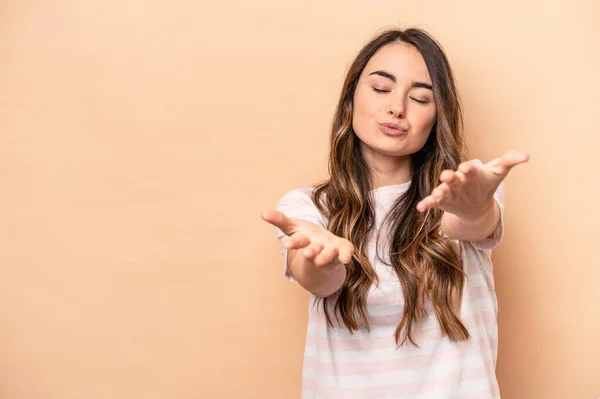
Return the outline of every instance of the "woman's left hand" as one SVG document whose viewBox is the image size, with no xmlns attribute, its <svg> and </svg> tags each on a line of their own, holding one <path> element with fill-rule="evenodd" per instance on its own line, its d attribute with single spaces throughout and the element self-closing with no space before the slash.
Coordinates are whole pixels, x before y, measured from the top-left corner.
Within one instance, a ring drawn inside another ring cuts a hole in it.
<svg viewBox="0 0 600 399">
<path fill-rule="evenodd" d="M 417 204 L 417 211 L 422 212 L 435 207 L 464 219 L 476 220 L 494 206 L 494 194 L 500 184 L 514 166 L 527 162 L 530 158 L 526 152 L 509 151 L 500 158 L 495 159 L 480 167 L 468 161 L 460 164 L 457 171 L 447 170 L 443 171 L 440 177 L 441 184 L 433 190 L 431 194 Z"/>
</svg>

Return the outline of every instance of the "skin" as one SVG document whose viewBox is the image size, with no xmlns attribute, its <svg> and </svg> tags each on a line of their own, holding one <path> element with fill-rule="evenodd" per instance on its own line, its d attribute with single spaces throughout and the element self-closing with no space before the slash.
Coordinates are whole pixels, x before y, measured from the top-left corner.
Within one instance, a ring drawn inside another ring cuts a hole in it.
<svg viewBox="0 0 600 399">
<path fill-rule="evenodd" d="M 424 146 L 436 121 L 436 106 L 433 99 L 432 84 L 424 59 L 417 49 L 408 44 L 398 42 L 385 45 L 370 59 L 359 78 L 353 100 L 353 128 L 361 143 L 361 150 L 365 160 L 372 172 L 374 188 L 410 181 L 411 156 Z M 491 235 L 500 221 L 500 211 L 493 195 L 513 167 L 528 161 L 528 153 L 509 151 L 501 157 L 493 160 L 482 166 L 466 163 L 460 164 L 457 170 L 444 170 L 440 177 L 440 183 L 431 194 L 419 202 L 415 211 L 423 212 L 436 207 L 444 211 L 442 219 L 442 228 L 449 237 L 462 240 L 480 240 Z M 354 251 L 352 243 L 345 239 L 334 235 L 322 227 L 300 219 L 288 217 L 275 210 L 269 210 L 262 213 L 263 220 L 279 228 L 290 237 L 285 246 L 288 250 L 288 262 L 292 273 L 301 286 L 317 296 L 327 296 L 337 291 L 344 282 L 346 274 L 343 264 L 349 262 Z M 394 124 L 402 130 L 402 134 L 386 134 L 381 128 L 381 124 Z"/>
</svg>

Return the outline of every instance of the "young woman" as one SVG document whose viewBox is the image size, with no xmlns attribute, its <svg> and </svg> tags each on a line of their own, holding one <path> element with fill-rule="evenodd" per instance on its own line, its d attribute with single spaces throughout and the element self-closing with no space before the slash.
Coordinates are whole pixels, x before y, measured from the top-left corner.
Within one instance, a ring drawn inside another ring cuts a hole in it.
<svg viewBox="0 0 600 399">
<path fill-rule="evenodd" d="M 528 160 L 528 154 L 512 151 L 488 163 L 464 160 L 461 110 L 452 72 L 443 50 L 430 35 L 419 29 L 385 31 L 364 46 L 348 70 L 334 119 L 330 142 L 329 179 L 317 186 L 291 190 L 281 198 L 276 210 L 265 211 L 261 218 L 275 226 L 283 251 L 286 276 L 312 294 L 303 373 L 302 398 L 394 399 L 500 398 L 495 372 L 497 349 L 497 307 L 492 270 L 491 251 L 503 238 L 503 181 L 511 168 Z"/>
</svg>

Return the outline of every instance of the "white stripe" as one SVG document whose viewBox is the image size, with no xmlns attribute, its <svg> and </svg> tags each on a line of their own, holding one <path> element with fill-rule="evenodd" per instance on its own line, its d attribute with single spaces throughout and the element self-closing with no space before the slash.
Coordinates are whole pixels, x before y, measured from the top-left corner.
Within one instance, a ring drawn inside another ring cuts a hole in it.
<svg viewBox="0 0 600 399">
<path fill-rule="evenodd" d="M 351 388 L 372 388 L 384 385 L 432 381 L 454 373 L 458 370 L 466 370 L 478 367 L 484 367 L 485 364 L 489 364 L 490 359 L 483 355 L 478 353 L 473 353 L 467 356 L 459 357 L 442 362 L 436 361 L 434 357 L 430 366 L 419 368 L 366 375 L 361 374 L 351 375 L 323 375 L 319 376 L 318 380 L 321 385 L 330 387 Z M 489 376 L 484 380 L 489 381 Z"/>
<path fill-rule="evenodd" d="M 419 393 L 418 399 L 436 399 L 457 398 L 461 398 L 467 395 L 471 395 L 479 393 L 489 392 L 490 385 L 493 385 L 492 381 L 496 381 L 494 375 L 487 378 L 473 380 L 461 381 L 460 388 L 449 393 L 449 388 L 445 387 L 434 389 L 428 389 L 426 393 Z M 413 399 L 416 397 L 412 394 L 410 395 L 404 395 L 391 397 L 387 396 L 381 399 Z M 500 398 L 500 396 L 484 396 L 478 395 L 477 399 L 493 399 Z M 380 399 L 376 397 L 371 398 L 372 399 Z"/>
</svg>

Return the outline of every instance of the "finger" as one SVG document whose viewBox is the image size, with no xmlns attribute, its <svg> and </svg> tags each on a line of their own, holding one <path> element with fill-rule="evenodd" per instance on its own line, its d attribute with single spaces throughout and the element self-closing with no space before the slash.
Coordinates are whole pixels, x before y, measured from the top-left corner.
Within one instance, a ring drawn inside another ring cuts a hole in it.
<svg viewBox="0 0 600 399">
<path fill-rule="evenodd" d="M 464 176 L 458 172 L 450 170 L 446 170 L 442 172 L 440 180 L 446 184 L 450 191 L 455 191 L 459 190 L 464 180 Z"/>
<path fill-rule="evenodd" d="M 354 246 L 349 241 L 345 240 L 344 239 L 342 243 L 338 248 L 338 259 L 341 263 L 346 264 L 350 262 L 353 256 L 354 252 Z"/>
<path fill-rule="evenodd" d="M 306 236 L 296 233 L 291 236 L 287 240 L 284 245 L 284 248 L 289 249 L 300 249 L 305 247 L 309 245 L 310 241 Z"/>
<path fill-rule="evenodd" d="M 446 183 L 442 183 L 442 184 L 435 188 L 432 192 L 431 196 L 437 200 L 441 200 L 448 197 L 451 193 L 451 187 Z"/>
<path fill-rule="evenodd" d="M 306 247 L 304 251 L 303 251 L 305 258 L 312 258 L 318 254 L 323 250 L 324 245 L 321 243 L 312 243 Z"/>
<path fill-rule="evenodd" d="M 489 162 L 485 165 L 486 168 L 490 168 L 497 169 L 497 173 L 505 175 L 515 166 L 526 162 L 529 160 L 529 156 L 527 153 L 518 151 L 508 151 L 501 157 L 493 160 Z"/>
<path fill-rule="evenodd" d="M 426 210 L 440 205 L 441 201 L 447 198 L 451 195 L 451 191 L 450 187 L 447 183 L 443 183 L 435 188 L 429 196 L 425 198 L 417 204 L 417 210 L 421 212 Z"/>
<path fill-rule="evenodd" d="M 440 176 L 440 181 L 446 183 L 450 184 L 454 182 L 456 180 L 455 171 L 451 170 L 443 170 Z"/>
<path fill-rule="evenodd" d="M 526 152 L 513 151 L 509 151 L 503 155 L 500 159 L 500 166 L 503 170 L 504 174 L 506 174 L 515 166 L 526 162 L 529 160 L 529 156 Z"/>
<path fill-rule="evenodd" d="M 338 255 L 338 248 L 333 245 L 327 245 L 314 259 L 313 263 L 317 266 L 322 266 L 331 263 Z"/>
<path fill-rule="evenodd" d="M 278 211 L 274 210 L 266 210 L 261 214 L 261 218 L 265 221 L 269 223 L 282 230 L 286 235 L 291 236 L 294 232 L 295 228 L 295 224 L 287 217 L 282 213 Z"/>
<path fill-rule="evenodd" d="M 419 212 L 423 212 L 427 210 L 435 207 L 439 205 L 439 200 L 430 195 L 422 200 L 417 204 L 417 209 Z"/>
<path fill-rule="evenodd" d="M 463 183 L 468 181 L 476 176 L 479 170 L 477 166 L 470 162 L 464 162 L 459 165 L 457 173 L 462 179 Z"/>
</svg>

